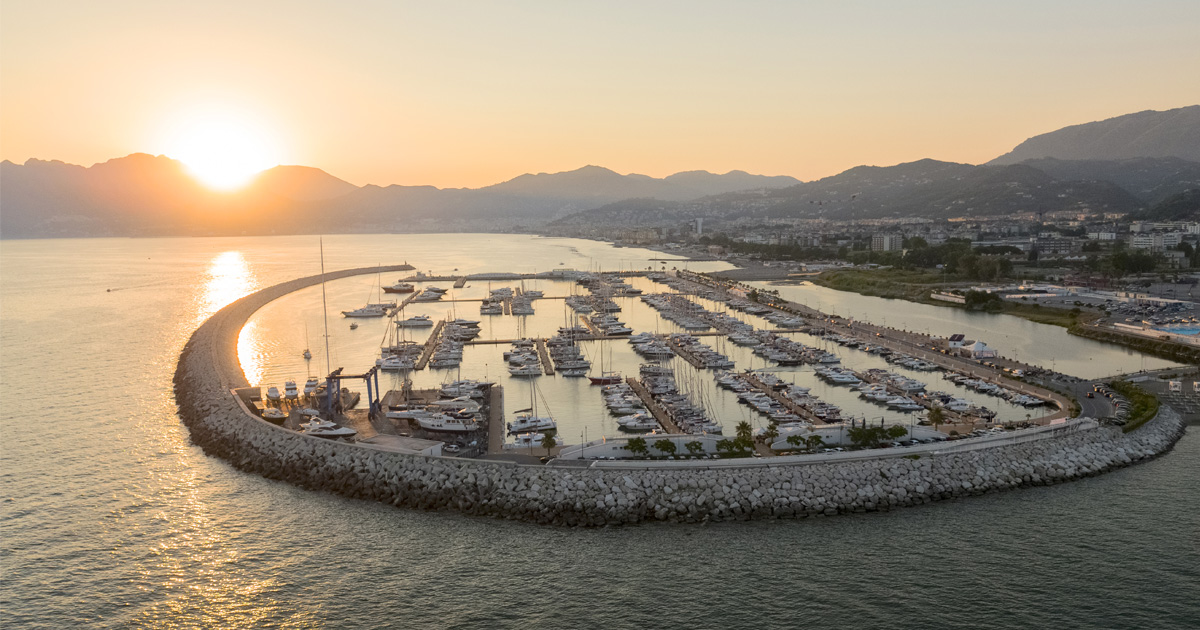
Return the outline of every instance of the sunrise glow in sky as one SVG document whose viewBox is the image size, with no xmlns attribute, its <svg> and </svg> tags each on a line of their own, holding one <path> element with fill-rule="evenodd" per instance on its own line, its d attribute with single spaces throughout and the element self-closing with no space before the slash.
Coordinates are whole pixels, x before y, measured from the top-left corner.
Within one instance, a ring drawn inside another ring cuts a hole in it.
<svg viewBox="0 0 1200 630">
<path fill-rule="evenodd" d="M 312 165 L 356 184 L 430 184 L 442 187 L 479 187 L 526 173 L 569 170 L 588 164 L 657 176 L 698 168 L 721 173 L 733 169 L 814 180 L 860 164 L 887 165 L 926 157 L 979 164 L 1005 152 L 1030 135 L 1146 109 L 1166 109 L 1200 103 L 1200 4 L 1193 0 L 1128 2 L 625 2 L 257 2 L 11 1 L 0 7 L 0 158 L 21 162 L 33 157 L 87 165 L 138 151 L 182 159 L 197 177 L 218 188 L 235 187 L 263 168 L 279 163 Z"/>
</svg>

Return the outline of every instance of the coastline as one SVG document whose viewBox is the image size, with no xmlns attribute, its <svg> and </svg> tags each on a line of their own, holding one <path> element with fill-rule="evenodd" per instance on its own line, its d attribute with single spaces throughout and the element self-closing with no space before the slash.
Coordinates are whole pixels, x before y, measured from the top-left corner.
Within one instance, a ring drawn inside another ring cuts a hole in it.
<svg viewBox="0 0 1200 630">
<path fill-rule="evenodd" d="M 955 309 L 970 312 L 985 312 L 1013 316 L 1032 322 L 1064 328 L 1068 334 L 1114 344 L 1163 359 L 1186 364 L 1200 363 L 1200 350 L 1180 344 L 1127 334 L 1110 328 L 1094 325 L 1097 314 L 1084 312 L 1077 314 L 1071 310 L 1048 306 L 1019 304 L 1005 301 L 1006 307 L 995 311 L 975 311 L 963 305 L 929 298 L 929 288 L 921 287 L 920 291 L 873 291 L 869 286 L 851 287 L 821 279 L 821 274 L 790 274 L 781 269 L 750 267 L 730 271 L 714 272 L 710 275 L 737 281 L 761 281 L 776 285 L 794 285 L 806 282 L 829 289 L 871 297 L 902 300 L 911 303 Z"/>
</svg>

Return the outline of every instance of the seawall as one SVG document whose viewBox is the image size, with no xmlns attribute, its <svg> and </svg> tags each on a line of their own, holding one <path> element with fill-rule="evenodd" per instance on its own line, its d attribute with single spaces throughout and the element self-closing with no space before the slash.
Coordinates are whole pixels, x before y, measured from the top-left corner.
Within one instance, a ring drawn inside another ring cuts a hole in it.
<svg viewBox="0 0 1200 630">
<path fill-rule="evenodd" d="M 243 325 L 254 312 L 279 296 L 321 282 L 318 275 L 262 289 L 223 308 L 196 330 L 182 352 L 175 376 L 175 391 L 180 415 L 196 445 L 243 470 L 308 488 L 410 508 L 443 510 L 556 525 L 599 526 L 652 520 L 689 522 L 759 518 L 790 518 L 888 509 L 1032 485 L 1045 485 L 1097 474 L 1151 458 L 1169 450 L 1185 429 L 1180 417 L 1165 406 L 1157 417 L 1130 435 L 1100 423 L 1081 423 L 1068 431 L 1046 431 L 1043 438 L 1006 442 L 990 447 L 925 452 L 906 458 L 907 451 L 881 451 L 881 457 L 848 461 L 801 461 L 741 460 L 745 465 L 654 467 L 628 462 L 618 469 L 523 466 L 507 463 L 401 454 L 366 445 L 333 442 L 289 431 L 255 417 L 230 391 L 248 385 L 237 359 L 237 337 Z M 373 267 L 328 273 L 326 279 L 401 269 L 405 267 Z"/>
</svg>

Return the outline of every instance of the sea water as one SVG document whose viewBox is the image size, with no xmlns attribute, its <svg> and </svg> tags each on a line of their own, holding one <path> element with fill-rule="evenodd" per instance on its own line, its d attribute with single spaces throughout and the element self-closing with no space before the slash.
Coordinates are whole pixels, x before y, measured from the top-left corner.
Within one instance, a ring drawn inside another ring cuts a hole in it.
<svg viewBox="0 0 1200 630">
<path fill-rule="evenodd" d="M 1200 624 L 1197 610 L 1200 447 L 1192 429 L 1171 453 L 1150 463 L 1076 482 L 881 513 L 790 521 L 569 530 L 441 513 L 416 512 L 304 490 L 240 472 L 193 447 L 177 415 L 170 384 L 180 349 L 196 326 L 219 307 L 255 289 L 320 271 L 316 237 L 266 238 L 41 240 L 0 242 L 0 475 L 4 495 L 0 517 L 0 623 L 6 628 L 259 628 L 484 627 L 723 628 L 870 627 L 1184 628 Z M 425 271 L 459 273 L 500 270 L 531 272 L 559 268 L 663 268 L 656 253 L 576 240 L 484 235 L 362 235 L 325 238 L 326 267 L 333 269 L 408 261 Z M 249 370 L 268 380 L 299 373 L 271 357 L 291 357 L 305 340 L 302 326 L 288 326 L 288 338 L 259 338 L 269 348 L 254 356 Z M 1141 357 L 1100 344 L 1083 347 L 1119 369 L 1141 364 Z M 362 284 L 345 306 L 357 307 L 367 296 Z M 722 263 L 688 263 L 692 269 L 718 269 Z M 324 348 L 310 326 L 308 345 Z M 356 354 L 334 349 L 348 363 Z"/>
</svg>

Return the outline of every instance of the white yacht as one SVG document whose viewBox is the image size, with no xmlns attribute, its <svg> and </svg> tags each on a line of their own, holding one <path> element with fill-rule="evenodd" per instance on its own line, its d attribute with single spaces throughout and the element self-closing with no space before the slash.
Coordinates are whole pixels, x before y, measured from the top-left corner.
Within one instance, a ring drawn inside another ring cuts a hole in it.
<svg viewBox="0 0 1200 630">
<path fill-rule="evenodd" d="M 411 358 L 405 358 L 398 356 L 390 356 L 376 361 L 382 371 L 401 371 L 412 370 L 415 368 L 415 364 Z"/>
<path fill-rule="evenodd" d="M 415 291 L 414 284 L 402 282 L 397 282 L 396 284 L 382 287 L 383 293 L 410 293 Z"/>
<path fill-rule="evenodd" d="M 289 400 L 296 400 L 299 396 L 296 382 L 291 380 L 285 381 L 285 397 Z"/>
<path fill-rule="evenodd" d="M 383 317 L 387 315 L 387 311 L 380 305 L 368 305 L 357 309 L 341 312 L 344 317 Z"/>
<path fill-rule="evenodd" d="M 266 396 L 267 400 L 270 401 L 277 402 L 281 400 L 281 395 L 278 388 L 275 386 L 270 386 L 267 391 Z"/>
<path fill-rule="evenodd" d="M 357 432 L 353 429 L 346 427 L 342 427 L 334 423 L 316 418 L 309 422 L 300 424 L 301 432 L 307 435 L 331 439 L 344 438 L 353 437 Z"/>
<path fill-rule="evenodd" d="M 420 427 L 428 431 L 443 432 L 465 433 L 477 430 L 479 426 L 478 422 L 473 419 L 454 417 L 446 414 L 436 413 L 425 417 L 420 417 L 416 419 Z"/>
<path fill-rule="evenodd" d="M 481 405 L 477 402 L 468 396 L 460 396 L 454 398 L 437 400 L 430 403 L 433 406 L 443 409 L 462 411 L 473 413 L 480 411 Z"/>
<path fill-rule="evenodd" d="M 514 421 L 508 423 L 508 429 L 510 433 L 522 433 L 548 431 L 557 428 L 557 424 L 552 418 L 546 417 L 536 417 L 529 413 L 523 413 L 517 415 Z"/>
<path fill-rule="evenodd" d="M 309 377 L 306 382 L 304 386 L 304 395 L 307 396 L 313 394 L 319 385 L 319 380 L 315 377 Z"/>
<path fill-rule="evenodd" d="M 411 317 L 403 320 L 397 320 L 395 324 L 399 327 L 432 327 L 434 324 L 428 315 L 415 315 Z"/>
<path fill-rule="evenodd" d="M 508 368 L 508 372 L 513 376 L 538 376 L 542 375 L 542 370 L 539 364 L 520 364 Z"/>
<path fill-rule="evenodd" d="M 458 380 L 443 385 L 440 389 L 441 394 L 452 397 L 467 396 L 482 399 L 484 395 L 483 389 L 492 383 L 471 380 Z"/>
</svg>

